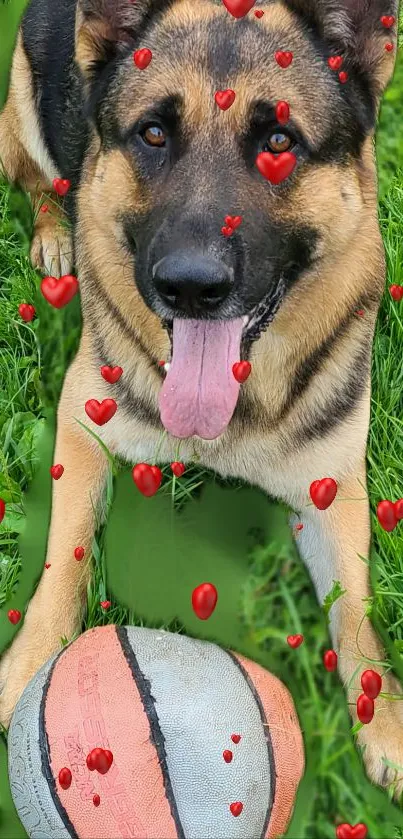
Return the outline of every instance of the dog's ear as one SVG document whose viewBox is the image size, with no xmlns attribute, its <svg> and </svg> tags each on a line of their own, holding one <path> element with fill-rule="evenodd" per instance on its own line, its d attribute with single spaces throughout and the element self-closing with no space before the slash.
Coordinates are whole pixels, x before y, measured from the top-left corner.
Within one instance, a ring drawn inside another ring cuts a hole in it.
<svg viewBox="0 0 403 839">
<path fill-rule="evenodd" d="M 392 76 L 397 43 L 397 23 L 399 0 L 283 0 L 286 6 L 297 14 L 319 33 L 322 38 L 328 43 L 334 54 L 341 54 L 351 66 L 366 74 L 372 91 L 376 98 L 380 96 Z"/>
<path fill-rule="evenodd" d="M 135 42 L 151 20 L 162 11 L 170 6 L 173 0 L 78 0 L 76 17 L 75 40 L 75 58 L 85 78 L 89 80 L 117 55 L 129 45 Z"/>
</svg>

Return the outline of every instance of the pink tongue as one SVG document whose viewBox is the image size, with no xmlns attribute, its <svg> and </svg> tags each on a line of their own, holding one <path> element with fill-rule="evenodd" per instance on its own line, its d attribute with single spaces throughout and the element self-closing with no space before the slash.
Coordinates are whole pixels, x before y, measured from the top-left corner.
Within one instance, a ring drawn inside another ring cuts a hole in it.
<svg viewBox="0 0 403 839">
<path fill-rule="evenodd" d="M 196 435 L 204 439 L 214 439 L 224 431 L 231 419 L 238 399 L 240 385 L 233 376 L 232 369 L 233 364 L 240 360 L 240 344 L 244 320 L 214 321 L 178 319 L 173 322 L 173 356 L 169 370 L 160 393 L 159 402 L 161 421 L 168 432 L 179 439 Z"/>
</svg>

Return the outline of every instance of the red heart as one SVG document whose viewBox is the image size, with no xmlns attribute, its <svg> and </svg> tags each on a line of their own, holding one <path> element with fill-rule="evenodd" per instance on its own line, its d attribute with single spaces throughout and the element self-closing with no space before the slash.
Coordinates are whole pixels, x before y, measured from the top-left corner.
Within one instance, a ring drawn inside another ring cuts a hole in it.
<svg viewBox="0 0 403 839">
<path fill-rule="evenodd" d="M 234 228 L 230 226 L 223 226 L 221 229 L 222 234 L 227 237 L 231 236 L 233 234 L 234 230 Z"/>
<path fill-rule="evenodd" d="M 243 383 L 246 381 L 250 374 L 252 368 L 250 362 L 246 361 L 240 361 L 242 362 L 237 362 L 233 364 L 232 370 L 234 377 L 238 383 Z"/>
<path fill-rule="evenodd" d="M 388 52 L 392 52 L 394 48 L 394 47 L 393 43 L 389 42 L 385 44 L 385 50 Z"/>
<path fill-rule="evenodd" d="M 263 152 L 259 153 L 256 159 L 256 164 L 259 171 L 270 183 L 277 185 L 282 182 L 291 175 L 295 168 L 297 162 L 297 158 L 293 152 L 286 151 L 276 155 L 269 152 Z"/>
<path fill-rule="evenodd" d="M 348 78 L 348 74 L 346 71 L 342 71 L 338 74 L 340 82 L 343 84 L 347 82 Z"/>
<path fill-rule="evenodd" d="M 276 105 L 275 111 L 275 115 L 278 123 L 282 125 L 287 123 L 289 119 L 290 115 L 290 109 L 289 104 L 285 101 L 280 100 Z"/>
<path fill-rule="evenodd" d="M 243 808 L 243 804 L 240 802 L 235 802 L 230 804 L 230 810 L 233 816 L 238 817 L 242 812 Z"/>
<path fill-rule="evenodd" d="M 132 476 L 135 483 L 140 492 L 146 497 L 153 497 L 161 486 L 163 476 L 161 470 L 156 466 L 151 466 L 145 463 L 140 463 L 133 467 Z"/>
<path fill-rule="evenodd" d="M 275 59 L 278 65 L 284 69 L 288 67 L 292 63 L 293 57 L 293 53 L 290 51 L 275 51 Z"/>
<path fill-rule="evenodd" d="M 362 673 L 361 678 L 361 684 L 364 694 L 368 697 L 373 700 L 377 698 L 381 690 L 382 686 L 382 677 L 376 672 L 372 670 L 367 670 Z"/>
<path fill-rule="evenodd" d="M 134 52 L 133 56 L 134 62 L 138 69 L 144 70 L 150 63 L 152 59 L 152 54 L 151 50 L 147 48 L 143 48 Z"/>
<path fill-rule="evenodd" d="M 58 309 L 62 308 L 70 302 L 77 292 L 79 287 L 77 277 L 70 275 L 64 275 L 59 279 L 50 276 L 43 278 L 41 285 L 41 291 L 46 300 L 54 307 Z"/>
<path fill-rule="evenodd" d="M 100 804 L 100 798 L 99 794 L 94 794 L 93 797 L 93 802 L 94 806 L 98 807 Z"/>
<path fill-rule="evenodd" d="M 374 700 L 369 697 L 363 693 L 358 697 L 357 702 L 357 715 L 359 720 L 364 724 L 368 724 L 372 721 L 374 714 Z"/>
<path fill-rule="evenodd" d="M 18 310 L 21 317 L 25 322 L 30 322 L 34 319 L 36 312 L 34 306 L 29 304 L 23 303 L 19 306 Z"/>
<path fill-rule="evenodd" d="M 53 465 L 50 469 L 50 473 L 53 479 L 55 480 L 59 480 L 63 474 L 64 472 L 64 467 L 60 464 L 55 464 L 57 465 Z"/>
<path fill-rule="evenodd" d="M 224 220 L 226 225 L 233 228 L 234 230 L 238 228 L 242 222 L 243 218 L 240 216 L 233 216 L 227 215 Z"/>
<path fill-rule="evenodd" d="M 377 510 L 377 517 L 380 524 L 383 529 L 388 532 L 392 532 L 395 528 L 398 520 L 396 516 L 396 511 L 395 506 L 392 501 L 387 500 L 383 500 L 378 503 Z"/>
<path fill-rule="evenodd" d="M 320 510 L 326 510 L 332 503 L 337 493 L 337 484 L 335 480 L 331 478 L 323 478 L 323 479 L 312 482 L 309 490 L 310 496 L 315 506 Z"/>
<path fill-rule="evenodd" d="M 117 382 L 120 378 L 123 373 L 123 369 L 118 366 L 113 367 L 107 366 L 102 366 L 101 369 L 101 375 L 108 383 L 113 384 Z"/>
<path fill-rule="evenodd" d="M 339 55 L 335 56 L 333 56 L 329 57 L 328 62 L 329 67 L 333 70 L 336 71 L 340 69 L 342 65 L 343 61 L 343 57 Z"/>
<path fill-rule="evenodd" d="M 334 650 L 327 650 L 323 657 L 323 661 L 325 668 L 328 672 L 334 672 L 337 668 L 337 663 L 338 659 L 337 654 Z"/>
<path fill-rule="evenodd" d="M 44 213 L 48 212 L 49 208 L 47 204 L 43 204 L 40 208 L 40 212 Z"/>
<path fill-rule="evenodd" d="M 230 763 L 232 761 L 233 757 L 233 752 L 230 750 L 224 750 L 223 753 L 223 758 L 226 763 Z"/>
<path fill-rule="evenodd" d="M 75 558 L 77 561 L 81 561 L 83 558 L 85 553 L 85 549 L 81 546 L 79 546 L 75 548 L 74 553 Z"/>
<path fill-rule="evenodd" d="M 20 621 L 22 616 L 20 611 L 18 610 L 13 609 L 8 611 L 8 618 L 11 623 L 15 625 Z"/>
<path fill-rule="evenodd" d="M 88 769 L 91 771 L 95 770 L 104 776 L 109 770 L 113 762 L 113 755 L 111 751 L 100 748 L 94 748 L 87 756 L 86 761 Z"/>
<path fill-rule="evenodd" d="M 98 425 L 101 426 L 107 423 L 115 414 L 117 410 L 117 403 L 112 399 L 104 399 L 101 403 L 95 399 L 90 399 L 85 404 L 85 410 L 90 419 Z"/>
<path fill-rule="evenodd" d="M 241 18 L 245 16 L 252 8 L 256 0 L 223 0 L 224 5 L 233 17 L 237 18 Z"/>
<path fill-rule="evenodd" d="M 216 92 L 214 97 L 216 103 L 220 109 L 225 111 L 231 107 L 235 100 L 236 94 L 232 89 L 227 89 L 225 90 L 220 90 Z"/>
<path fill-rule="evenodd" d="M 389 287 L 390 294 L 395 301 L 400 302 L 403 298 L 403 286 L 395 284 L 394 284 Z"/>
<path fill-rule="evenodd" d="M 184 474 L 185 470 L 185 465 L 181 462 L 175 462 L 171 463 L 171 469 L 174 475 L 179 478 L 180 477 Z"/>
<path fill-rule="evenodd" d="M 289 635 L 287 638 L 287 642 L 290 647 L 294 649 L 298 648 L 303 642 L 304 640 L 304 636 L 300 634 L 295 634 L 297 635 Z"/>
<path fill-rule="evenodd" d="M 197 617 L 202 620 L 207 620 L 213 613 L 216 607 L 218 596 L 217 590 L 213 584 L 209 583 L 202 583 L 193 590 L 191 600 L 193 609 Z"/>
<path fill-rule="evenodd" d="M 262 10 L 256 10 L 254 13 L 255 17 L 259 19 L 261 19 L 263 17 L 264 13 L 264 11 Z"/>
<path fill-rule="evenodd" d="M 238 744 L 239 743 L 241 739 L 241 735 L 237 734 L 232 734 L 231 736 L 231 740 L 236 744 Z"/>
<path fill-rule="evenodd" d="M 3 520 L 5 515 L 5 503 L 3 499 L 0 499 L 0 525 Z"/>
<path fill-rule="evenodd" d="M 302 531 L 304 527 L 305 526 L 301 523 L 299 523 L 295 526 L 295 530 L 298 532 Z"/>
<path fill-rule="evenodd" d="M 51 566 L 51 564 L 49 563 L 45 563 L 45 569 L 49 569 Z"/>
<path fill-rule="evenodd" d="M 100 602 L 101 607 L 105 610 L 109 609 L 110 605 L 111 605 L 111 601 L 107 600 Z"/>
<path fill-rule="evenodd" d="M 337 839 L 366 839 L 367 833 L 368 831 L 366 825 L 362 823 L 357 824 L 353 826 L 347 823 L 338 825 L 336 831 L 336 835 Z"/>
<path fill-rule="evenodd" d="M 71 182 L 67 179 L 63 179 L 57 178 L 53 180 L 53 187 L 56 193 L 60 196 L 64 197 L 71 187 Z"/>
<path fill-rule="evenodd" d="M 71 786 L 72 778 L 72 774 L 69 768 L 65 767 L 59 771 L 58 777 L 60 785 L 62 789 L 67 790 Z"/>
<path fill-rule="evenodd" d="M 394 505 L 396 518 L 399 521 L 403 519 L 403 498 L 398 500 L 397 500 Z"/>
<path fill-rule="evenodd" d="M 395 17 L 392 15 L 385 15 L 380 18 L 380 20 L 382 24 L 385 28 L 390 28 L 394 25 L 395 21 Z"/>
</svg>

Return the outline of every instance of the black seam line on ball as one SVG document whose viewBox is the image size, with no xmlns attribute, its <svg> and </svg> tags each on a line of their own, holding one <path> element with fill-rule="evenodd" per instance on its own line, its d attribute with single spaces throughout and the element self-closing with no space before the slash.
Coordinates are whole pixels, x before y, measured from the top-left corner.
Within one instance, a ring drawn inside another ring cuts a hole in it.
<svg viewBox="0 0 403 839">
<path fill-rule="evenodd" d="M 270 793 L 268 805 L 261 833 L 259 839 L 263 839 L 266 835 L 274 803 L 276 792 L 276 769 L 273 746 L 270 734 L 269 727 L 265 712 L 260 698 L 252 681 L 247 672 L 235 655 L 226 649 L 225 651 L 232 660 L 243 676 L 253 696 L 258 707 L 264 731 L 267 746 L 270 775 Z"/>
<path fill-rule="evenodd" d="M 126 628 L 116 626 L 115 630 L 123 652 L 131 671 L 141 699 L 150 727 L 150 741 L 156 750 L 162 774 L 165 791 L 175 825 L 178 839 L 186 839 L 183 827 L 181 822 L 169 773 L 165 743 L 165 739 L 160 727 L 155 705 L 155 700 L 151 693 L 151 685 L 142 672 L 132 647 L 129 641 Z"/>
<path fill-rule="evenodd" d="M 55 779 L 50 764 L 50 749 L 48 735 L 45 726 L 45 712 L 47 696 L 55 668 L 61 656 L 64 654 L 68 647 L 61 650 L 51 667 L 44 685 L 42 695 L 39 714 L 39 747 L 40 751 L 42 772 L 48 784 L 50 793 L 57 811 L 65 827 L 69 833 L 72 839 L 80 839 L 70 819 L 68 814 L 59 798 Z"/>
</svg>

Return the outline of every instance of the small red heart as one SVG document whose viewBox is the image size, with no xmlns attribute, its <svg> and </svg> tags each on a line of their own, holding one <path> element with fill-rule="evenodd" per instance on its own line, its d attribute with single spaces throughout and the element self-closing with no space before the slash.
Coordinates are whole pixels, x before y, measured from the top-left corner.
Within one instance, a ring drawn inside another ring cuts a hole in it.
<svg viewBox="0 0 403 839">
<path fill-rule="evenodd" d="M 233 234 L 234 230 L 234 228 L 230 226 L 223 226 L 221 229 L 222 234 L 227 237 L 231 236 Z"/>
<path fill-rule="evenodd" d="M 40 288 L 43 296 L 54 308 L 61 309 L 69 303 L 78 291 L 79 286 L 77 278 L 71 275 L 64 275 L 58 279 L 50 276 L 46 277 L 42 280 Z"/>
<path fill-rule="evenodd" d="M 77 561 L 81 561 L 83 558 L 85 553 L 85 549 L 81 546 L 79 546 L 75 548 L 74 552 L 74 556 Z"/>
<path fill-rule="evenodd" d="M 320 510 L 326 510 L 332 503 L 336 496 L 338 487 L 336 481 L 331 478 L 323 478 L 323 479 L 312 482 L 309 489 L 310 496 L 315 506 Z"/>
<path fill-rule="evenodd" d="M 278 65 L 284 69 L 286 69 L 292 63 L 293 57 L 293 53 L 290 51 L 275 51 L 275 59 Z"/>
<path fill-rule="evenodd" d="M 398 521 L 402 520 L 403 518 L 403 498 L 398 500 L 394 503 L 395 513 L 395 515 Z M 1 521 L 1 516 L 0 519 Z"/>
<path fill-rule="evenodd" d="M 135 51 L 133 55 L 134 62 L 138 69 L 143 70 L 149 65 L 152 59 L 152 54 L 151 50 L 147 48 L 143 48 Z"/>
<path fill-rule="evenodd" d="M 185 465 L 181 462 L 175 462 L 171 463 L 171 469 L 174 475 L 179 478 L 180 477 L 184 474 L 185 470 Z"/>
<path fill-rule="evenodd" d="M 397 524 L 398 520 L 396 516 L 396 511 L 395 506 L 392 501 L 387 500 L 383 500 L 378 503 L 377 510 L 377 517 L 380 524 L 383 529 L 388 532 L 392 532 L 395 528 Z"/>
<path fill-rule="evenodd" d="M 59 464 L 55 464 L 57 465 L 53 465 L 50 469 L 50 473 L 53 479 L 55 480 L 59 480 L 63 474 L 64 473 L 64 469 L 63 465 Z"/>
<path fill-rule="evenodd" d="M 15 609 L 8 611 L 8 618 L 10 622 L 11 623 L 15 625 L 20 621 L 22 616 L 20 611 Z"/>
<path fill-rule="evenodd" d="M 113 384 L 117 382 L 120 378 L 123 373 L 123 369 L 118 366 L 113 367 L 107 366 L 101 366 L 101 375 L 108 383 Z"/>
<path fill-rule="evenodd" d="M 380 18 L 380 20 L 382 24 L 385 28 L 392 28 L 395 23 L 396 18 L 392 15 L 385 15 Z"/>
<path fill-rule="evenodd" d="M 23 303 L 19 305 L 18 311 L 21 317 L 25 322 L 30 322 L 34 319 L 36 312 L 34 306 L 29 304 Z"/>
<path fill-rule="evenodd" d="M 392 297 L 396 302 L 400 302 L 403 298 L 403 286 L 395 284 L 394 284 L 389 287 L 389 290 Z"/>
<path fill-rule="evenodd" d="M 368 697 L 373 700 L 377 698 L 381 690 L 382 686 L 382 677 L 375 671 L 371 670 L 367 670 L 362 673 L 361 678 L 361 684 L 364 694 Z"/>
<path fill-rule="evenodd" d="M 47 204 L 43 204 L 40 208 L 40 212 L 44 213 L 48 212 L 49 208 Z"/>
<path fill-rule="evenodd" d="M 233 216 L 227 215 L 224 220 L 226 225 L 230 227 L 234 230 L 238 228 L 242 222 L 243 218 L 242 216 Z"/>
<path fill-rule="evenodd" d="M 282 125 L 286 124 L 288 122 L 290 115 L 290 109 L 289 104 L 285 101 L 281 100 L 277 102 L 275 109 L 275 115 L 278 123 Z"/>
<path fill-rule="evenodd" d="M 93 797 L 93 802 L 94 806 L 98 807 L 100 804 L 100 798 L 99 794 L 94 794 Z"/>
<path fill-rule="evenodd" d="M 337 654 L 334 650 L 328 650 L 324 653 L 323 660 L 325 668 L 328 672 L 334 672 L 337 668 L 337 663 L 338 659 Z"/>
<path fill-rule="evenodd" d="M 106 424 L 115 414 L 117 410 L 117 404 L 115 400 L 111 399 L 104 399 L 101 403 L 95 399 L 90 399 L 85 404 L 85 411 L 91 420 L 100 426 Z"/>
<path fill-rule="evenodd" d="M 250 374 L 252 368 L 250 362 L 246 361 L 240 361 L 242 362 L 237 362 L 233 364 L 232 370 L 234 377 L 236 381 L 242 384 L 246 381 Z"/>
<path fill-rule="evenodd" d="M 111 751 L 98 747 L 91 750 L 86 759 L 87 766 L 90 771 L 97 771 L 104 776 L 110 769 L 113 762 L 113 755 Z"/>
<path fill-rule="evenodd" d="M 374 714 L 374 700 L 370 698 L 364 693 L 358 697 L 357 702 L 357 715 L 359 720 L 364 724 L 368 724 L 372 721 Z"/>
<path fill-rule="evenodd" d="M 252 8 L 256 0 L 223 0 L 224 5 L 233 17 L 237 18 L 241 18 L 245 16 Z"/>
<path fill-rule="evenodd" d="M 340 71 L 338 75 L 339 79 L 342 84 L 346 83 L 348 80 L 348 73 L 345 71 Z"/>
<path fill-rule="evenodd" d="M 151 466 L 145 463 L 140 463 L 133 467 L 132 476 L 135 483 L 140 492 L 146 497 L 153 497 L 161 486 L 163 476 L 162 471 L 156 466 Z"/>
<path fill-rule="evenodd" d="M 0 525 L 3 520 L 5 515 L 5 503 L 3 499 L 0 499 Z"/>
<path fill-rule="evenodd" d="M 394 48 L 394 47 L 393 43 L 389 42 L 385 44 L 385 50 L 388 52 L 392 52 Z"/>
<path fill-rule="evenodd" d="M 291 175 L 295 168 L 297 162 L 297 158 L 293 152 L 286 151 L 276 155 L 269 152 L 263 152 L 259 153 L 256 159 L 256 164 L 259 171 L 270 183 L 277 185 L 282 182 Z"/>
<path fill-rule="evenodd" d="M 232 742 L 234 742 L 234 744 L 238 744 L 239 743 L 241 739 L 241 735 L 237 734 L 232 734 L 231 737 Z"/>
<path fill-rule="evenodd" d="M 304 528 L 304 525 L 302 523 L 299 523 L 295 526 L 295 530 L 299 532 Z"/>
<path fill-rule="evenodd" d="M 337 825 L 336 834 L 337 839 L 366 839 L 367 833 L 368 831 L 366 825 L 362 823 L 357 824 L 353 826 L 347 823 Z"/>
<path fill-rule="evenodd" d="M 53 187 L 55 191 L 58 195 L 62 197 L 66 195 L 69 190 L 71 186 L 70 180 L 57 178 L 53 180 Z"/>
<path fill-rule="evenodd" d="M 202 620 L 206 620 L 210 618 L 216 607 L 218 596 L 217 588 L 212 583 L 202 583 L 193 590 L 191 600 L 193 609 L 197 617 Z"/>
<path fill-rule="evenodd" d="M 361 309 L 355 311 L 355 314 L 361 317 L 363 317 L 365 313 L 365 310 Z"/>
<path fill-rule="evenodd" d="M 230 763 L 232 761 L 233 757 L 233 752 L 230 750 L 224 750 L 223 753 L 223 758 L 226 763 Z"/>
<path fill-rule="evenodd" d="M 295 634 L 297 635 L 289 635 L 286 640 L 289 646 L 294 649 L 298 648 L 303 642 L 304 640 L 304 636 L 300 634 Z"/>
<path fill-rule="evenodd" d="M 333 56 L 329 57 L 328 62 L 329 67 L 333 70 L 336 71 L 340 69 L 342 65 L 343 61 L 343 57 L 339 55 L 335 56 Z"/>
<path fill-rule="evenodd" d="M 45 563 L 45 569 L 49 569 L 51 566 L 51 564 L 49 563 Z"/>
<path fill-rule="evenodd" d="M 65 767 L 59 771 L 58 777 L 60 786 L 65 790 L 69 789 L 71 785 L 72 781 L 72 774 L 69 768 Z"/>
<path fill-rule="evenodd" d="M 261 19 L 263 17 L 264 13 L 264 11 L 262 10 L 256 10 L 254 13 L 255 17 L 259 19 Z"/>
<path fill-rule="evenodd" d="M 220 109 L 225 111 L 231 107 L 235 100 L 236 94 L 232 89 L 226 89 L 224 90 L 220 90 L 216 92 L 214 97 L 216 103 Z"/>
<path fill-rule="evenodd" d="M 233 816 L 238 817 L 242 812 L 243 808 L 243 804 L 240 802 L 235 802 L 230 804 L 230 810 Z"/>
<path fill-rule="evenodd" d="M 99 602 L 101 606 L 104 610 L 108 610 L 111 604 L 111 601 L 107 600 Z"/>
</svg>

